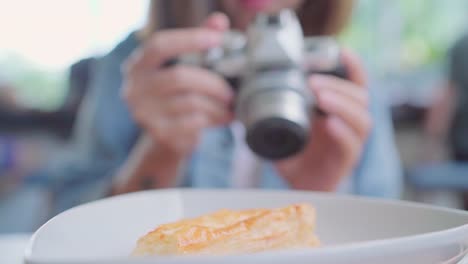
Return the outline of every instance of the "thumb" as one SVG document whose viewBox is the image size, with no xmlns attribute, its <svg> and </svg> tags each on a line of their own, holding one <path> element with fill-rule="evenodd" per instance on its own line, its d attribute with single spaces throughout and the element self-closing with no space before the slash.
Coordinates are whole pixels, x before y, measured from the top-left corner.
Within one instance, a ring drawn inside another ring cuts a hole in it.
<svg viewBox="0 0 468 264">
<path fill-rule="evenodd" d="M 224 14 L 220 12 L 216 12 L 212 14 L 202 23 L 202 26 L 213 30 L 220 31 L 225 31 L 229 29 L 230 25 L 230 23 L 228 17 Z"/>
</svg>

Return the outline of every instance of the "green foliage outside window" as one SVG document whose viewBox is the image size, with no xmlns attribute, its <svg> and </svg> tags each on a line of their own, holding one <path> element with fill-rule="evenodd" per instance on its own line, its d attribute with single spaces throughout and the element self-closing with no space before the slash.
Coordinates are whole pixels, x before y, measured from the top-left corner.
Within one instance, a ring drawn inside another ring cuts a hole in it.
<svg viewBox="0 0 468 264">
<path fill-rule="evenodd" d="M 20 104 L 32 108 L 44 110 L 53 110 L 59 107 L 63 101 L 66 89 L 66 69 L 63 71 L 45 71 L 20 56 L 11 54 L 0 59 L 0 67 L 2 75 L 6 77 L 6 81 L 10 83 L 15 89 L 15 93 Z"/>
<path fill-rule="evenodd" d="M 394 52 L 396 65 L 402 69 L 412 69 L 432 64 L 441 63 L 444 59 L 447 50 L 458 37 L 468 30 L 468 0 L 449 0 L 445 1 L 437 0 L 360 0 L 356 9 L 351 24 L 341 37 L 344 41 L 364 54 L 377 56 L 390 50 Z"/>
</svg>

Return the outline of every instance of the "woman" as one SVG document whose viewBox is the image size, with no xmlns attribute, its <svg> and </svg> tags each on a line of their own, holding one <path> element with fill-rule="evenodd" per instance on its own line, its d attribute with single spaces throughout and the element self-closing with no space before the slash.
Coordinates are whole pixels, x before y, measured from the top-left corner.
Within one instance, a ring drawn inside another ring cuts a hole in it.
<svg viewBox="0 0 468 264">
<path fill-rule="evenodd" d="M 443 148 L 448 143 L 450 158 L 457 163 L 453 168 L 444 172 L 440 177 L 446 177 L 451 174 L 453 179 L 457 175 L 461 175 L 460 182 L 468 172 L 465 165 L 468 161 L 468 76 L 466 72 L 468 68 L 468 34 L 465 33 L 454 45 L 448 53 L 448 76 L 447 80 L 438 93 L 428 113 L 425 125 L 425 133 L 434 147 Z M 468 192 L 462 192 L 464 209 L 468 209 Z M 432 153 L 441 152 L 433 149 L 425 152 Z M 461 189 L 467 188 L 460 183 L 457 187 Z"/>
<path fill-rule="evenodd" d="M 201 52 L 220 44 L 222 32 L 231 27 L 244 31 L 257 12 L 275 12 L 283 8 L 296 9 L 300 18 L 306 35 L 330 35 L 339 33 L 350 13 L 352 1 L 342 0 L 309 0 L 224 0 L 219 1 L 151 1 L 150 18 L 144 29 L 128 38 L 107 57 L 114 65 L 107 65 L 114 68 L 126 59 L 123 78 L 123 92 L 126 103 L 133 118 L 128 117 L 127 124 L 135 120 L 143 131 L 129 157 L 120 171 L 114 186 L 117 194 L 149 188 L 164 188 L 182 185 L 196 187 L 290 187 L 296 189 L 331 191 L 342 189 L 352 193 L 382 196 L 397 196 L 400 182 L 388 115 L 366 88 L 366 76 L 357 58 L 349 51 L 344 51 L 343 60 L 350 74 L 349 81 L 322 75 L 313 75 L 308 79 L 310 91 L 318 98 L 318 106 L 329 115 L 325 117 L 317 117 L 313 123 L 311 141 L 301 153 L 285 161 L 258 164 L 247 150 L 242 151 L 243 138 L 237 137 L 229 107 L 232 102 L 233 95 L 229 86 L 220 76 L 201 68 L 186 66 L 162 67 L 167 60 L 191 52 Z M 212 10 L 223 11 L 210 16 L 198 27 L 192 27 Z M 130 137 L 120 131 L 118 141 L 128 145 Z M 161 18 L 164 9 L 173 12 Z M 116 122 L 116 126 L 122 124 L 124 114 Z M 109 135 L 115 133 L 118 129 L 112 129 Z M 116 69 L 108 73 L 119 74 Z M 118 112 L 126 112 L 120 107 Z M 113 89 L 120 83 L 115 82 Z"/>
<path fill-rule="evenodd" d="M 337 34 L 344 25 L 350 13 L 350 0 L 259 0 L 253 1 L 231 0 L 212 1 L 161 0 L 152 1 L 148 23 L 142 30 L 132 34 L 112 51 L 98 61 L 93 84 L 82 105 L 76 129 L 73 154 L 68 162 L 59 162 L 38 182 L 53 190 L 54 205 L 53 214 L 81 203 L 104 197 L 113 189 L 114 194 L 152 188 L 163 188 L 177 186 L 215 188 L 239 187 L 282 188 L 344 192 L 356 194 L 395 198 L 399 196 L 401 179 L 388 111 L 378 96 L 378 90 L 367 89 L 364 70 L 352 53 L 344 51 L 343 59 L 348 69 L 350 81 L 319 75 L 309 76 L 310 91 L 316 95 L 319 107 L 329 114 L 325 117 L 315 117 L 310 144 L 298 156 L 276 163 L 260 162 L 249 152 L 242 137 L 242 129 L 237 126 L 228 110 L 233 94 L 223 79 L 204 69 L 184 66 L 165 68 L 159 67 L 169 58 L 188 52 L 200 51 L 219 44 L 220 36 L 229 26 L 243 30 L 258 11 L 273 11 L 280 8 L 296 8 L 307 35 Z M 29 208 L 25 202 L 14 202 L 12 208 Z M 29 203 L 33 209 L 39 198 L 30 195 Z M 209 16 L 215 9 L 228 15 L 217 14 Z M 204 19 L 201 27 L 193 27 Z M 46 200 L 50 197 L 41 194 Z"/>
<path fill-rule="evenodd" d="M 448 137 L 450 145 L 453 160 L 463 162 L 468 160 L 468 140 L 466 136 L 468 133 L 468 78 L 466 72 L 468 65 L 468 34 L 466 34 L 458 40 L 448 54 L 448 79 L 446 83 L 442 88 L 429 112 L 426 122 L 426 133 L 432 139 L 439 142 L 445 142 Z"/>
<path fill-rule="evenodd" d="M 456 161 L 468 162 L 468 141 L 467 137 L 468 133 L 468 78 L 466 72 L 468 68 L 468 34 L 465 34 L 456 44 L 453 48 L 450 55 L 450 77 L 449 84 L 447 89 L 448 97 L 452 96 L 452 101 L 454 105 L 452 123 L 450 129 L 450 141 L 453 153 L 453 156 Z M 454 99 L 456 94 L 458 99 Z M 467 200 L 467 206 L 468 204 L 468 197 Z"/>
<path fill-rule="evenodd" d="M 40 177 L 29 178 L 37 185 L 23 188 L 10 197 L 0 199 L 0 227 L 25 232 L 34 230 L 45 218 L 78 204 L 107 196 L 112 188 L 115 194 L 150 188 L 161 188 L 177 186 L 204 187 L 239 187 L 286 188 L 343 192 L 356 194 L 395 198 L 399 196 L 401 181 L 399 166 L 394 144 L 389 113 L 379 97 L 378 89 L 367 89 L 364 70 L 352 53 L 344 51 L 343 59 L 350 75 L 350 81 L 316 75 L 309 77 L 310 90 L 318 99 L 318 106 L 329 115 L 314 118 L 310 143 L 303 152 L 288 160 L 275 163 L 257 161 L 245 145 L 240 128 L 233 121 L 228 108 L 233 96 L 230 87 L 218 76 L 204 69 L 182 66 L 160 68 L 166 59 L 188 52 L 200 51 L 219 44 L 220 36 L 230 25 L 242 31 L 258 11 L 273 11 L 285 7 L 296 9 L 307 35 L 333 35 L 338 33 L 349 17 L 352 0 L 222 0 L 218 1 L 198 0 L 152 0 L 148 24 L 141 30 L 132 34 L 112 51 L 97 62 L 95 77 L 81 108 L 77 122 L 73 151 L 56 159 L 57 163 Z M 54 202 L 51 212 L 44 208 L 51 198 Z M 209 16 L 214 11 L 220 11 L 228 16 L 217 14 Z M 120 68 L 125 63 L 124 74 Z"/>
</svg>

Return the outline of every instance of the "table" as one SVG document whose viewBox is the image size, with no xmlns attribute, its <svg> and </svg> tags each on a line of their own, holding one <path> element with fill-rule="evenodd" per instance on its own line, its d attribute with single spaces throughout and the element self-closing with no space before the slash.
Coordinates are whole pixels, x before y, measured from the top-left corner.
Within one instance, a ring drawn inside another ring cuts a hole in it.
<svg viewBox="0 0 468 264">
<path fill-rule="evenodd" d="M 31 237 L 31 234 L 13 234 L 9 235 L 0 235 L 0 263 L 11 264 L 23 264 L 24 251 Z"/>
</svg>

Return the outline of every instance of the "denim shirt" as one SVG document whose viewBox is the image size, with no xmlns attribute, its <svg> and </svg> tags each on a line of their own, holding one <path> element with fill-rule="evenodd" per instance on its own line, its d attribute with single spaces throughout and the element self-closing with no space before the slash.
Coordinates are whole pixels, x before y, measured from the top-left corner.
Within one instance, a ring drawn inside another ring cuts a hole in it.
<svg viewBox="0 0 468 264">
<path fill-rule="evenodd" d="M 65 166 L 55 172 L 59 193 L 59 211 L 79 203 L 98 198 L 104 195 L 109 187 L 112 177 L 127 157 L 141 132 L 130 115 L 129 110 L 119 94 L 122 84 L 121 64 L 139 44 L 133 33 L 99 61 L 92 89 L 86 100 L 77 124 L 75 147 L 75 158 Z M 366 143 L 360 162 L 353 174 L 344 179 L 338 191 L 345 193 L 392 198 L 399 198 L 402 184 L 401 171 L 393 136 L 393 129 L 387 105 L 379 95 L 378 90 L 371 89 L 371 111 L 374 123 L 371 133 Z M 201 142 L 188 161 L 181 186 L 186 187 L 215 188 L 229 188 L 231 181 L 230 176 L 234 146 L 234 138 L 228 126 L 204 130 Z M 260 188 L 289 188 L 284 180 L 280 177 L 272 164 L 264 161 L 260 184 Z"/>
</svg>

